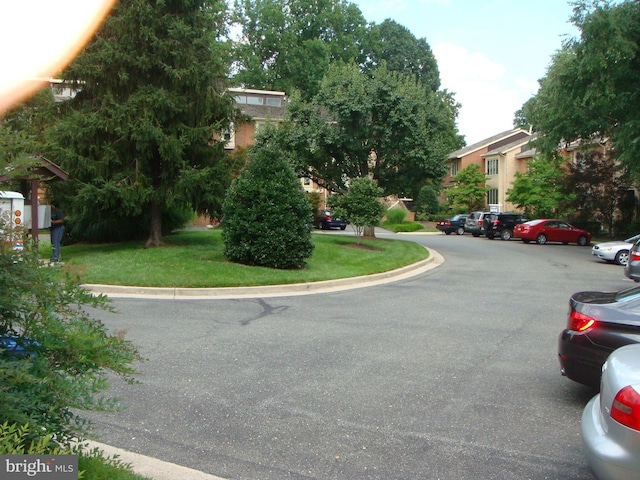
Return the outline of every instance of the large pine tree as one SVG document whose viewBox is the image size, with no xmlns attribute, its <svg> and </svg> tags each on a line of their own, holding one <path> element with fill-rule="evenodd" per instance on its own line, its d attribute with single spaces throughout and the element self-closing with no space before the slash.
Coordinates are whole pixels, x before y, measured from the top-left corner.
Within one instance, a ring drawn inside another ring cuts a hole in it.
<svg viewBox="0 0 640 480">
<path fill-rule="evenodd" d="M 163 213 L 189 209 L 210 213 L 220 207 L 228 179 L 222 142 L 217 142 L 215 132 L 221 132 L 227 127 L 234 104 L 225 93 L 230 51 L 221 36 L 226 33 L 226 3 L 222 0 L 120 0 L 92 40 L 63 74 L 64 79 L 77 85 L 80 93 L 65 106 L 65 115 L 53 133 L 56 147 L 55 157 L 71 175 L 71 183 L 63 187 L 74 196 L 73 209 L 75 218 L 89 219 L 105 232 L 123 229 L 123 223 L 142 222 L 149 227 L 147 246 L 158 246 L 161 242 Z"/>
</svg>

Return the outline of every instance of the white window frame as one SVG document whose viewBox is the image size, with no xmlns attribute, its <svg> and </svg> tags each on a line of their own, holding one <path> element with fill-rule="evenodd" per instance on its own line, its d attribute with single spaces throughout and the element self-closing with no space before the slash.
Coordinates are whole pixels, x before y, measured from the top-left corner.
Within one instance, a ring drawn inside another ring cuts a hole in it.
<svg viewBox="0 0 640 480">
<path fill-rule="evenodd" d="M 487 160 L 486 165 L 486 174 L 489 175 L 497 175 L 499 172 L 499 159 L 497 158 L 492 158 Z"/>
</svg>

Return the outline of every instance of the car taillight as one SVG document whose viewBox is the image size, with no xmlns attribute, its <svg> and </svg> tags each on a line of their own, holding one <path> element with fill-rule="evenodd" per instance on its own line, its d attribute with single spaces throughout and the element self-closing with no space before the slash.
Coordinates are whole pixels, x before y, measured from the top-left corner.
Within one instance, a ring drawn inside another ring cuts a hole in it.
<svg viewBox="0 0 640 480">
<path fill-rule="evenodd" d="M 443 223 L 447 226 L 450 226 L 451 225 L 450 221 L 447 221 Z"/>
<path fill-rule="evenodd" d="M 639 261 L 640 259 L 640 251 L 638 251 L 632 250 L 631 252 L 630 259 L 633 261 Z"/>
<path fill-rule="evenodd" d="M 499 220 L 494 220 L 493 223 L 494 226 L 497 226 L 499 224 Z"/>
<path fill-rule="evenodd" d="M 611 409 L 611 417 L 618 422 L 627 427 L 640 431 L 640 394 L 631 386 L 627 386 L 620 390 L 614 399 Z"/>
<path fill-rule="evenodd" d="M 595 325 L 596 321 L 594 318 L 573 310 L 572 309 L 568 316 L 568 326 L 567 328 L 574 331 L 583 332 L 591 328 Z"/>
</svg>

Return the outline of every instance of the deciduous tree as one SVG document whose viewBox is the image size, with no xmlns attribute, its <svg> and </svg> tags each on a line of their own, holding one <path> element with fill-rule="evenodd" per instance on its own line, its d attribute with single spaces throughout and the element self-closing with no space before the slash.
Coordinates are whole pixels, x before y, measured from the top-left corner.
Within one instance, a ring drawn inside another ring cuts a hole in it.
<svg viewBox="0 0 640 480">
<path fill-rule="evenodd" d="M 507 192 L 507 200 L 523 210 L 529 216 L 533 218 L 541 218 L 557 216 L 560 210 L 572 197 L 572 193 L 566 192 L 564 187 L 565 183 L 566 172 L 562 165 L 566 160 L 553 155 L 536 157 L 528 163 L 528 169 L 526 173 L 516 172 L 514 181 L 511 188 Z"/>
<path fill-rule="evenodd" d="M 357 243 L 359 243 L 366 229 L 370 227 L 372 231 L 379 224 L 384 211 L 384 206 L 380 200 L 383 192 L 376 182 L 368 177 L 362 178 L 355 178 L 350 181 L 348 191 L 341 195 L 335 195 L 330 197 L 329 204 L 336 216 L 347 221 L 354 231 Z"/>
<path fill-rule="evenodd" d="M 486 175 L 482 172 L 477 164 L 471 164 L 459 171 L 455 176 L 455 185 L 446 190 L 447 200 L 453 209 L 463 209 L 467 211 L 480 210 L 485 208 L 486 200 L 486 194 L 489 188 L 485 185 Z"/>
<path fill-rule="evenodd" d="M 640 174 L 640 144 L 637 140 L 640 129 L 640 17 L 640 1 L 613 2 L 602 0 L 576 2 L 572 22 L 580 30 L 580 37 L 568 40 L 554 57 L 546 75 L 541 81 L 538 94 L 523 107 L 525 119 L 540 133 L 538 147 L 548 152 L 555 150 L 560 144 L 580 140 L 585 142 L 611 140 L 615 148 L 615 155 L 636 174 Z"/>
<path fill-rule="evenodd" d="M 411 76 L 387 70 L 384 63 L 377 67 L 375 74 L 370 76 L 361 72 L 356 65 L 333 64 L 328 70 L 314 99 L 308 103 L 294 95 L 289 107 L 289 120 L 277 134 L 283 150 L 291 152 L 300 175 L 309 176 L 322 186 L 334 192 L 346 191 L 346 181 L 354 178 L 372 176 L 387 195 L 394 194 L 414 198 L 427 180 L 439 182 L 445 172 L 445 158 L 447 153 L 459 147 L 460 138 L 457 134 L 455 124 L 456 111 L 454 106 L 438 92 L 429 92 Z"/>
<path fill-rule="evenodd" d="M 241 29 L 241 35 L 234 48 L 234 83 L 250 88 L 268 89 L 284 91 L 290 94 L 298 89 L 306 100 L 317 92 L 320 81 L 327 67 L 335 61 L 353 62 L 360 54 L 362 42 L 366 31 L 366 22 L 357 5 L 343 0 L 237 0 L 235 6 L 234 19 Z"/>
<path fill-rule="evenodd" d="M 576 155 L 576 161 L 568 164 L 569 175 L 565 178 L 565 188 L 567 192 L 572 192 L 571 201 L 568 205 L 575 211 L 577 211 L 582 219 L 600 222 L 613 236 L 615 219 L 621 212 L 621 205 L 630 186 L 630 179 L 626 168 L 616 164 L 615 160 L 603 153 L 604 146 L 600 146 L 597 150 L 589 149 Z"/>
</svg>

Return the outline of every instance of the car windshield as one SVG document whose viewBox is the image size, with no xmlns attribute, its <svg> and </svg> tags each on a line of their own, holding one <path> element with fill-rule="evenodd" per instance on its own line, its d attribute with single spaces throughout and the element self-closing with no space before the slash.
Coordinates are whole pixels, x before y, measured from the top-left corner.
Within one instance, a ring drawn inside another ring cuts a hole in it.
<svg viewBox="0 0 640 480">
<path fill-rule="evenodd" d="M 627 243 L 634 243 L 640 240 L 640 234 L 639 234 L 632 237 L 628 238 L 624 240 Z"/>
<path fill-rule="evenodd" d="M 536 219 L 538 220 L 533 220 L 526 222 L 526 226 L 527 225 L 533 226 L 538 224 L 544 221 L 541 219 Z"/>
</svg>

